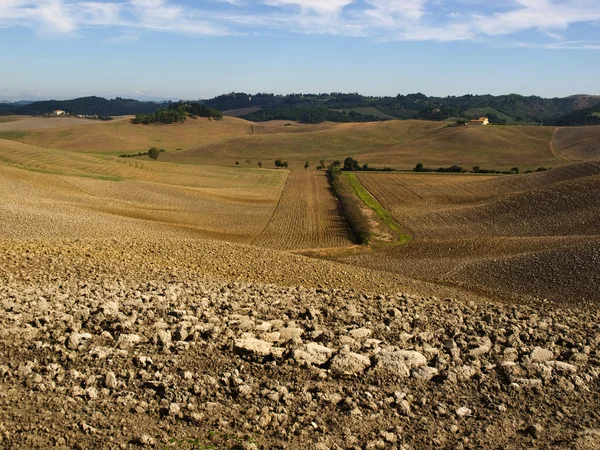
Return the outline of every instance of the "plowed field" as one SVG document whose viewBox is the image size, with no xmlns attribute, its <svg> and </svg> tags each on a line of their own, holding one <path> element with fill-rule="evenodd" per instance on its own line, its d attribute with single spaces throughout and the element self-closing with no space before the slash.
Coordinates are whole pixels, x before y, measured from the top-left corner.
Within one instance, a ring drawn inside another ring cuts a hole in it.
<svg viewBox="0 0 600 450">
<path fill-rule="evenodd" d="M 527 295 L 561 301 L 598 300 L 598 266 L 600 234 L 600 162 L 587 162 L 563 167 L 540 173 L 517 176 L 494 177 L 385 174 L 360 174 L 359 179 L 392 214 L 397 221 L 411 230 L 416 238 L 410 245 L 382 249 L 375 253 L 343 258 L 347 262 L 426 280 L 448 282 L 507 297 Z"/>
<path fill-rule="evenodd" d="M 600 159 L 600 126 L 591 126 L 587 127 L 566 127 L 557 129 L 556 133 L 553 140 L 553 144 L 556 151 L 562 156 L 572 160 L 583 160 Z"/>
<path fill-rule="evenodd" d="M 311 249 L 349 246 L 353 244 L 351 234 L 343 217 L 337 200 L 332 192 L 325 174 L 320 172 L 304 170 L 291 171 L 273 218 L 262 234 L 253 243 L 265 247 L 286 250 Z"/>
</svg>

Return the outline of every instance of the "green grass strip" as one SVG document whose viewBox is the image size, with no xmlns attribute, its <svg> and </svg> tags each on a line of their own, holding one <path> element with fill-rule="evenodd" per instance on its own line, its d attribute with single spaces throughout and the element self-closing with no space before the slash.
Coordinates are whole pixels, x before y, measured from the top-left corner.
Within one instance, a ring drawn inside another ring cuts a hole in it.
<svg viewBox="0 0 600 450">
<path fill-rule="evenodd" d="M 347 177 L 348 182 L 356 194 L 365 204 L 367 206 L 373 210 L 384 223 L 384 224 L 398 235 L 398 240 L 397 242 L 401 244 L 409 242 L 412 238 L 410 235 L 404 233 L 401 225 L 396 222 L 389 211 L 383 207 L 377 199 L 372 196 L 368 190 L 364 187 L 355 174 L 351 173 L 344 173 L 343 176 Z"/>
</svg>

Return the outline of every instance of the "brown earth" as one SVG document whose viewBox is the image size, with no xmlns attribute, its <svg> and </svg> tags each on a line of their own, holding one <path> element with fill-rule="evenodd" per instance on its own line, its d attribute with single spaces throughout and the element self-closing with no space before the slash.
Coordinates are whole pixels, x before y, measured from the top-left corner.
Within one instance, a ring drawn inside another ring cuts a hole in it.
<svg viewBox="0 0 600 450">
<path fill-rule="evenodd" d="M 587 450 L 600 448 L 600 332 L 597 299 L 599 253 L 598 218 L 599 163 L 583 163 L 536 174 L 505 177 L 458 177 L 367 174 L 361 179 L 395 215 L 408 221 L 417 239 L 410 244 L 379 249 L 343 248 L 351 242 L 323 175 L 312 171 L 292 171 L 282 195 L 285 171 L 198 165 L 202 158 L 253 160 L 275 150 L 286 153 L 286 142 L 336 154 L 353 142 L 370 152 L 384 147 L 395 153 L 418 134 L 439 133 L 432 152 L 444 158 L 441 140 L 452 137 L 437 124 L 321 125 L 306 133 L 300 125 L 266 124 L 253 130 L 243 121 L 226 117 L 222 122 L 194 121 L 179 127 L 135 127 L 126 121 L 80 127 L 76 130 L 43 130 L 10 136 L 30 142 L 0 141 L 0 447 L 10 449 L 135 449 L 297 449 L 556 448 Z M 262 136 L 274 147 L 256 155 L 243 148 L 207 155 L 206 149 L 238 132 L 242 142 Z M 533 162 L 552 156 L 543 130 L 522 130 L 519 138 L 534 148 L 521 159 Z M 100 154 L 119 144 L 123 150 L 165 145 L 170 151 L 157 161 Z M 324 250 L 319 246 L 335 246 L 340 263 L 266 248 L 313 248 L 316 255 Z M 488 149 L 514 138 L 495 130 Z M 192 157 L 178 145 L 195 146 L 200 139 L 207 144 Z M 259 235 L 265 246 L 247 245 Z M 179 164 L 164 160 L 181 153 Z M 516 153 L 518 144 L 505 145 Z"/>
<path fill-rule="evenodd" d="M 326 176 L 323 172 L 302 169 L 291 171 L 288 177 L 277 207 L 271 220 L 263 232 L 253 243 L 258 246 L 284 250 L 324 249 L 325 248 L 351 246 L 353 242 L 351 233 L 346 223 L 338 202 L 333 193 Z"/>
<path fill-rule="evenodd" d="M 592 126 L 588 127 L 565 127 L 557 129 L 553 143 L 556 149 L 562 156 L 571 160 L 583 160 L 600 159 L 600 126 Z"/>
<path fill-rule="evenodd" d="M 540 448 L 593 450 L 600 444 L 600 318 L 596 309 L 557 309 L 549 306 L 501 305 L 458 295 L 457 299 L 408 295 L 400 277 L 238 244 L 185 239 L 129 240 L 112 239 L 39 242 L 10 240 L 0 242 L 0 446 L 9 449 L 106 449 L 123 448 L 313 449 Z M 244 282 L 251 272 L 264 282 Z M 428 291 L 426 282 L 413 286 Z"/>
<path fill-rule="evenodd" d="M 392 214 L 397 221 L 412 231 L 416 239 L 408 245 L 381 249 L 377 252 L 341 257 L 344 262 L 394 272 L 419 279 L 451 283 L 508 298 L 547 298 L 556 302 L 597 302 L 600 298 L 598 293 L 597 246 L 600 241 L 600 162 L 587 162 L 554 169 L 550 171 L 518 176 L 497 177 L 375 174 L 360 174 L 359 179 Z"/>
</svg>

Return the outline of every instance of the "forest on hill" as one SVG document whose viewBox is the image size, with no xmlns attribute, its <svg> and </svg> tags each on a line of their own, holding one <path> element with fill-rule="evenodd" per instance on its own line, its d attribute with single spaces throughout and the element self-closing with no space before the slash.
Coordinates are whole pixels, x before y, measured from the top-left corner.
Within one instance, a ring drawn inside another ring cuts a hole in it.
<svg viewBox="0 0 600 450">
<path fill-rule="evenodd" d="M 83 97 L 70 100 L 52 100 L 40 101 L 23 104 L 23 102 L 13 103 L 4 103 L 0 104 L 0 113 L 10 113 L 20 115 L 42 115 L 50 113 L 55 110 L 62 110 L 73 115 L 84 115 L 115 116 L 145 114 L 151 114 L 164 107 L 165 103 L 135 100 L 118 97 L 114 99 L 107 99 L 95 96 Z"/>
<path fill-rule="evenodd" d="M 482 116 L 487 116 L 492 124 L 541 124 L 571 126 L 600 124 L 600 96 L 578 95 L 561 98 L 546 98 L 513 94 L 496 96 L 490 95 L 471 95 L 439 97 L 431 97 L 420 93 L 383 97 L 366 96 L 356 93 L 336 93 L 275 95 L 271 93 L 248 94 L 232 92 L 196 102 L 216 111 L 240 111 L 241 117 L 251 121 L 287 120 L 307 123 L 334 122 L 368 122 L 395 119 L 413 119 L 445 121 L 450 120 L 468 120 Z M 72 114 L 108 116 L 133 115 L 151 115 L 162 109 L 172 110 L 187 102 L 152 102 L 118 97 L 110 100 L 99 97 L 84 97 L 71 100 L 27 102 L 0 102 L 0 114 L 41 115 L 60 109 Z"/>
<path fill-rule="evenodd" d="M 497 96 L 487 95 L 472 95 L 440 97 L 429 97 L 420 93 L 387 97 L 376 97 L 364 96 L 357 93 L 333 93 L 326 94 L 291 94 L 287 95 L 234 93 L 225 94 L 206 101 L 207 106 L 223 111 L 227 111 L 257 107 L 261 110 L 241 116 L 247 120 L 262 121 L 278 119 L 297 120 L 299 116 L 306 115 L 310 112 L 312 116 L 318 114 L 310 109 L 322 108 L 342 113 L 325 120 L 336 121 L 365 121 L 384 120 L 383 118 L 436 120 L 471 119 L 486 115 L 495 124 L 531 124 L 554 119 L 582 108 L 600 106 L 600 98 L 586 95 L 548 99 L 536 96 L 523 96 L 515 94 Z M 378 111 L 382 115 L 364 114 L 367 108 L 372 111 Z"/>
</svg>

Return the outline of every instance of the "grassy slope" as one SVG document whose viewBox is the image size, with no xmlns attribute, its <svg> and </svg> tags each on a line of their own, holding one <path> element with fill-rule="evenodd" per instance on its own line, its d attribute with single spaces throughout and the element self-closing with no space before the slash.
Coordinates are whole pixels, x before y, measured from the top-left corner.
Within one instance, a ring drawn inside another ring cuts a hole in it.
<svg viewBox="0 0 600 450">
<path fill-rule="evenodd" d="M 379 201 L 374 197 L 370 193 L 357 178 L 356 174 L 348 173 L 343 174 L 348 180 L 349 184 L 359 198 L 363 201 L 365 205 L 372 209 L 379 218 L 389 229 L 393 231 L 396 236 L 398 243 L 405 243 L 411 240 L 411 236 L 405 233 L 405 231 L 394 219 L 389 211 L 383 207 Z"/>
</svg>

